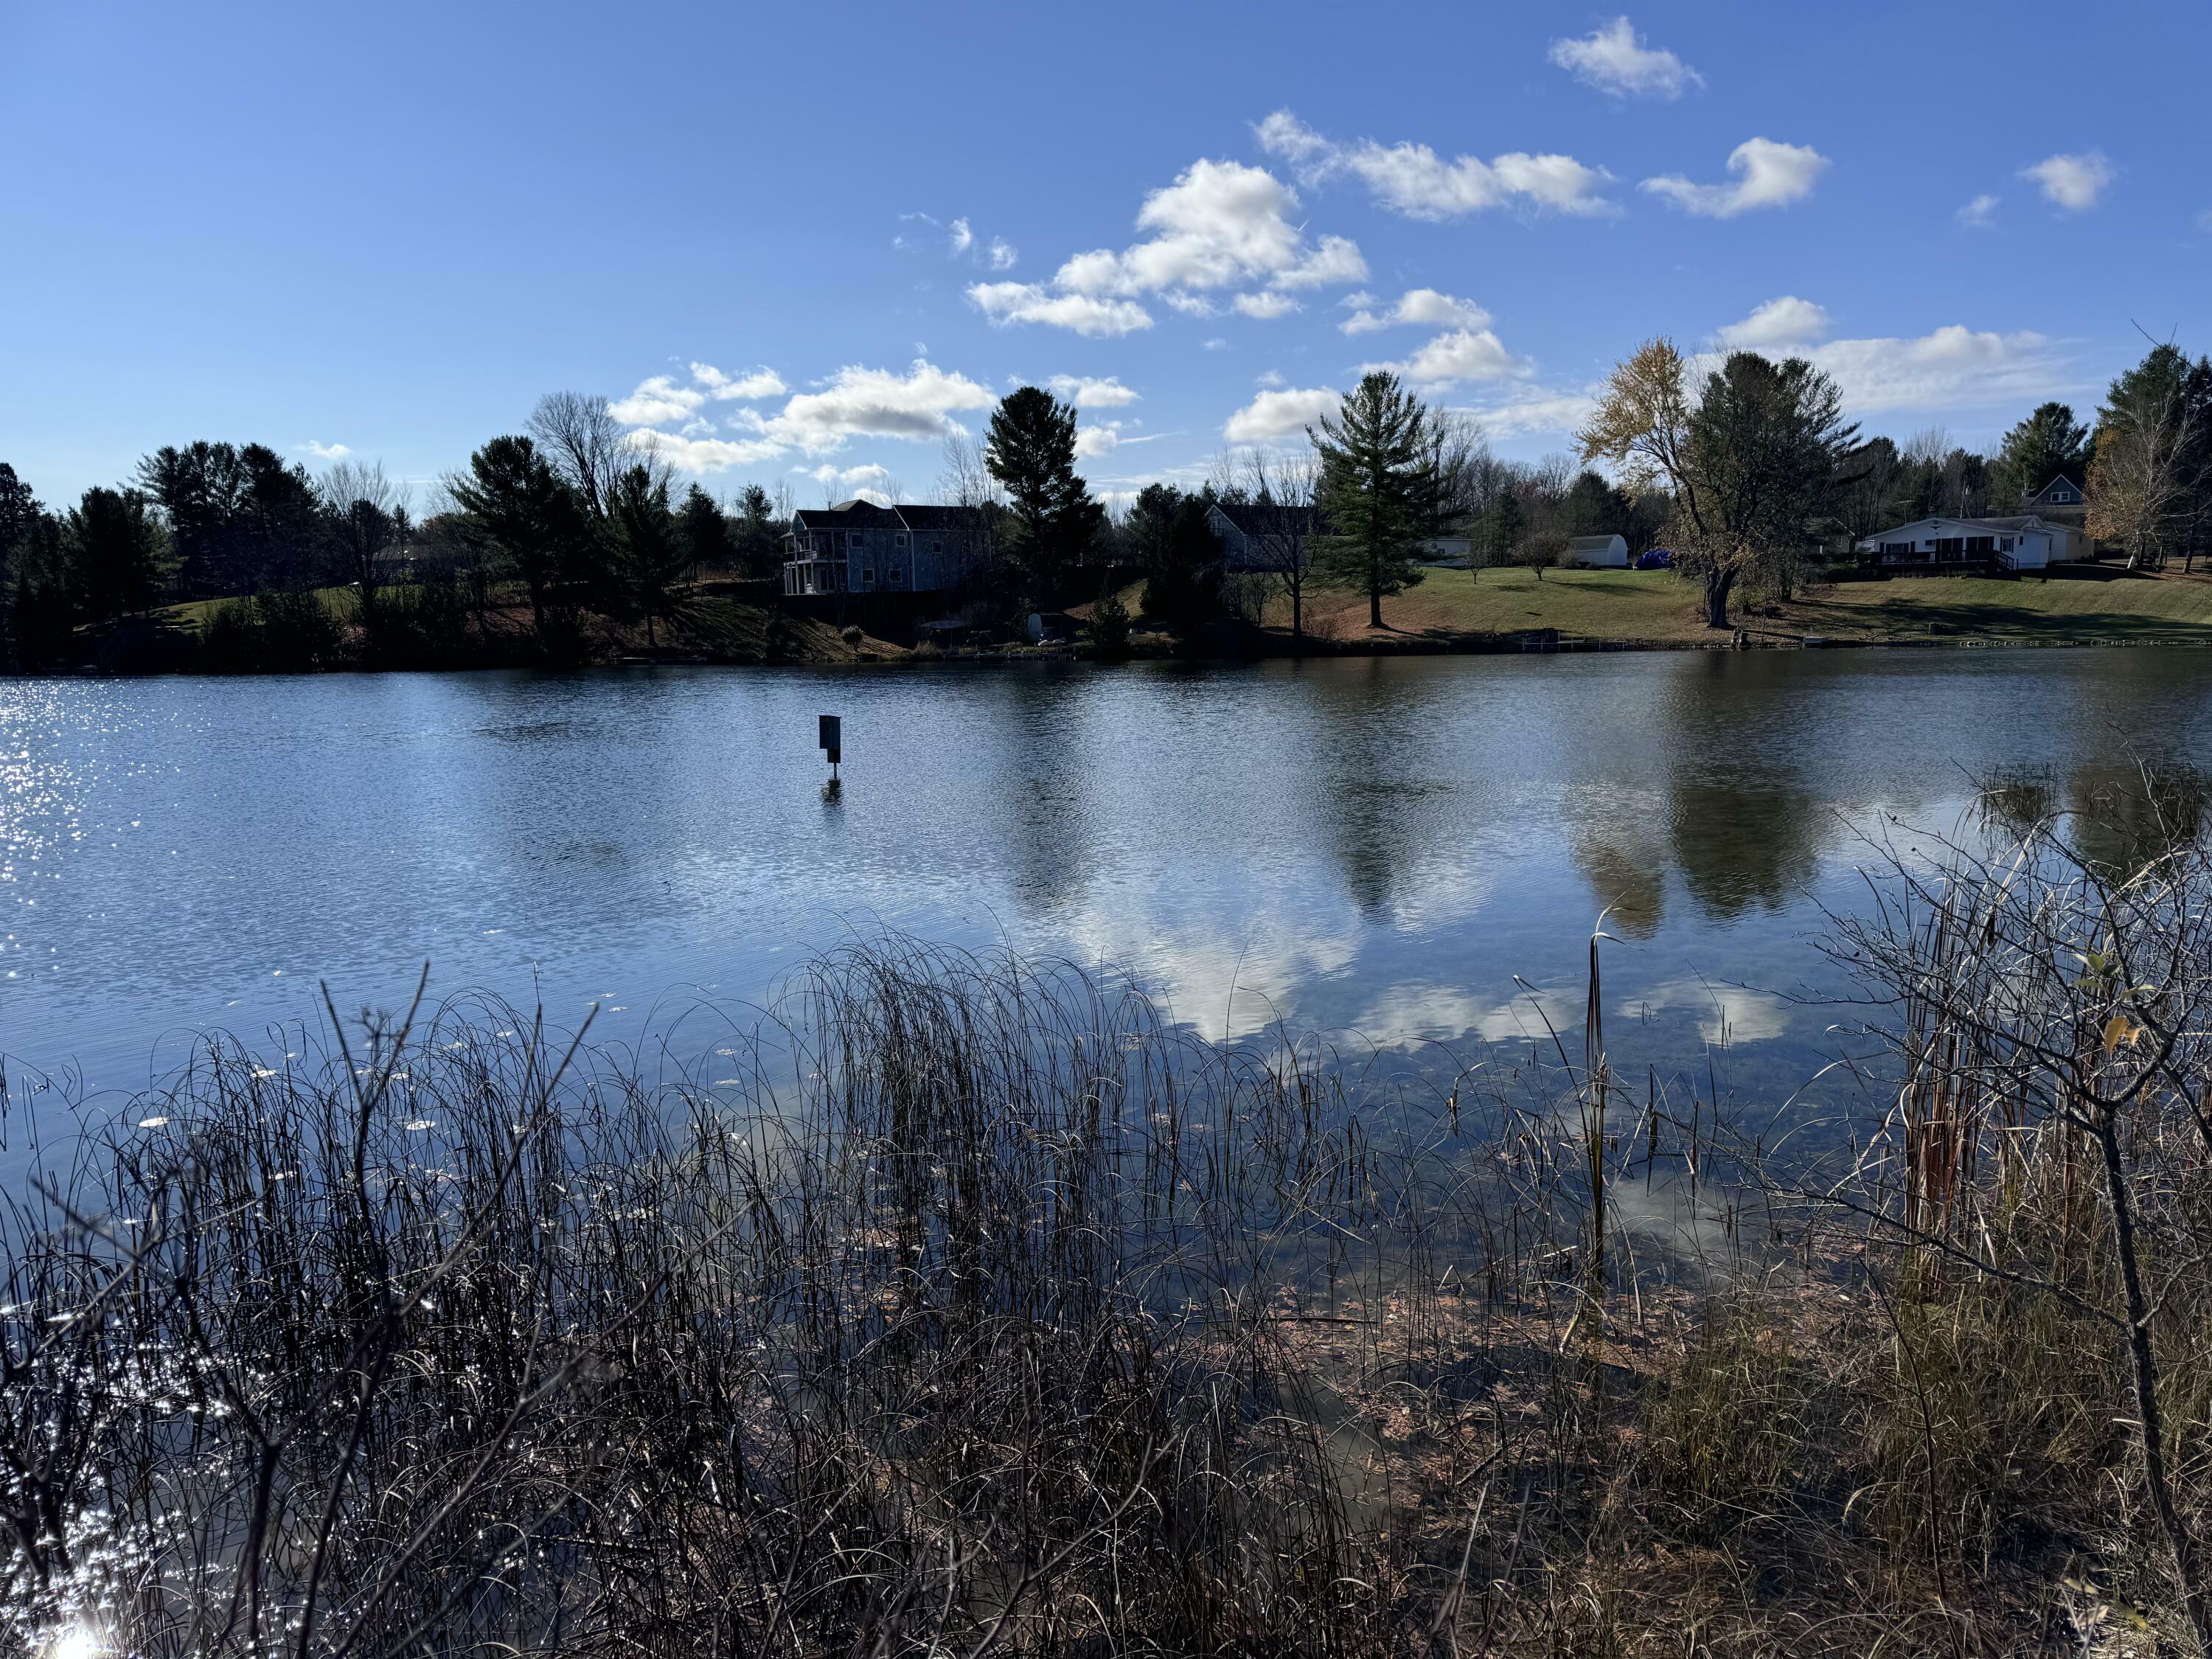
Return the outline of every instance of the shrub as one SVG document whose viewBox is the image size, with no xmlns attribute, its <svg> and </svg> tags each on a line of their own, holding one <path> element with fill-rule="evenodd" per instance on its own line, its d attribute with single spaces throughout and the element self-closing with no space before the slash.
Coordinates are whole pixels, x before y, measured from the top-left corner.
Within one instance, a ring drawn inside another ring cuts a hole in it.
<svg viewBox="0 0 2212 1659">
<path fill-rule="evenodd" d="M 1098 658 L 1114 661 L 1128 655 L 1131 623 L 1129 612 L 1118 591 L 1110 588 L 1103 593 L 1094 607 L 1086 629 L 1090 642 Z"/>
</svg>

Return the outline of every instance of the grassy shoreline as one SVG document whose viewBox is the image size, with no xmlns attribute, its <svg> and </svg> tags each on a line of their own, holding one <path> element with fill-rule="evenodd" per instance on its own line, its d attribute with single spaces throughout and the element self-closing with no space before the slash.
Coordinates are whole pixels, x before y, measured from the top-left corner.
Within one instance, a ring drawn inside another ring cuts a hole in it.
<svg viewBox="0 0 2212 1659">
<path fill-rule="evenodd" d="M 1421 584 L 1383 601 L 1384 628 L 1370 629 L 1364 596 L 1326 589 L 1308 594 L 1304 640 L 1292 640 L 1286 602 L 1271 597 L 1259 621 L 1218 625 L 1195 638 L 1140 625 L 1131 639 L 1131 657 L 1222 659 L 1567 652 L 1966 647 L 2212 646 L 2212 572 L 2130 574 L 2112 571 L 2059 578 L 1923 577 L 1819 585 L 1788 601 L 1742 600 L 1728 630 L 1705 625 L 1693 585 L 1667 571 L 1537 571 L 1517 567 L 1427 572 Z M 527 609 L 509 596 L 457 635 L 402 639 L 382 652 L 367 648 L 341 590 L 315 595 L 328 619 L 325 639 L 312 656 L 268 650 L 261 658 L 218 664 L 198 641 L 224 599 L 179 604 L 88 643 L 85 662 L 54 672 L 102 674 L 433 671 L 532 665 L 915 666 L 939 660 L 1001 662 L 1089 656 L 1086 647 L 1009 644 L 942 653 L 707 587 L 661 623 L 658 649 L 647 649 L 642 629 L 588 617 L 563 648 L 550 653 L 536 644 Z M 1133 585 L 1123 596 L 1133 612 L 1142 588 Z M 1092 607 L 1076 605 L 1071 614 L 1082 623 Z"/>
</svg>

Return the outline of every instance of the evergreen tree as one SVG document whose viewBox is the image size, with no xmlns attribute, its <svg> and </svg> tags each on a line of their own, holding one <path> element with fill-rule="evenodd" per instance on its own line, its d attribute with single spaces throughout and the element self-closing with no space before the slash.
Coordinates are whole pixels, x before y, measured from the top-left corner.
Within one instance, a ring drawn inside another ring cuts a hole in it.
<svg viewBox="0 0 2212 1659">
<path fill-rule="evenodd" d="M 671 506 L 669 481 L 644 465 L 633 465 L 617 476 L 612 487 L 610 514 L 615 541 L 613 572 L 627 605 L 645 620 L 649 649 L 657 650 L 656 617 L 671 614 L 673 589 L 698 565 L 696 537 L 702 533 L 694 523 L 693 501 L 702 503 L 720 532 L 720 512 L 696 485 L 693 485 L 681 516 Z"/>
<path fill-rule="evenodd" d="M 741 495 L 733 538 L 737 559 L 749 575 L 763 577 L 775 575 L 782 561 L 782 537 L 786 526 L 769 492 L 757 483 L 747 486 Z"/>
<path fill-rule="evenodd" d="M 1430 412 L 1391 374 L 1377 371 L 1366 374 L 1333 417 L 1325 417 L 1312 435 L 1322 469 L 1316 501 L 1329 532 L 1316 540 L 1314 562 L 1317 570 L 1340 585 L 1364 591 L 1370 601 L 1370 628 L 1384 627 L 1381 600 L 1419 583 L 1424 573 L 1417 561 L 1423 539 L 1436 532 L 1439 503 L 1437 484 L 1431 465 Z"/>
<path fill-rule="evenodd" d="M 1576 477 L 1563 503 L 1563 532 L 1571 537 L 1626 533 L 1633 511 L 1626 495 L 1596 471 L 1587 469 Z"/>
<path fill-rule="evenodd" d="M 591 558 L 581 501 L 526 436 L 501 436 L 491 441 L 471 454 L 469 473 L 448 479 L 448 490 L 474 532 L 495 550 L 523 580 L 529 596 L 534 626 L 544 638 L 548 604 L 558 599 L 588 570 Z"/>
<path fill-rule="evenodd" d="M 12 552 L 13 575 L 8 612 L 7 659 L 16 667 L 33 671 L 62 660 L 68 653 L 78 609 L 61 520 L 42 511 L 20 534 Z"/>
<path fill-rule="evenodd" d="M 0 652 L 9 638 L 9 610 L 12 599 L 19 552 L 43 512 L 27 484 L 21 482 L 12 465 L 0 462 Z"/>
<path fill-rule="evenodd" d="M 1209 497 L 1202 495 L 1180 495 L 1149 562 L 1142 605 L 1146 615 L 1179 627 L 1189 627 L 1211 619 L 1219 610 L 1221 576 L 1219 553 L 1208 518 Z"/>
<path fill-rule="evenodd" d="M 1094 543 L 1104 514 L 1074 469 L 1076 410 L 1039 388 L 1026 386 L 1004 398 L 992 416 L 986 447 L 986 465 L 1009 497 L 1015 526 L 1010 551 L 1024 579 L 1028 599 L 1040 603 Z"/>
<path fill-rule="evenodd" d="M 1512 562 L 1524 532 L 1523 512 L 1518 495 L 1510 486 L 1498 490 L 1481 521 L 1482 562 L 1492 565 L 1504 565 Z"/>
<path fill-rule="evenodd" d="M 2085 483 L 2089 456 L 2089 429 L 2078 422 L 2070 405 L 2052 400 L 2043 404 L 2004 435 L 1995 466 L 1993 485 L 1996 510 L 2006 514 L 2017 511 L 2023 498 L 2040 491 L 2055 478 L 2064 475 L 2078 484 Z"/>
<path fill-rule="evenodd" d="M 153 512 L 148 498 L 136 490 L 118 490 L 96 486 L 88 489 L 67 521 L 65 544 L 78 605 L 84 615 L 95 622 L 145 610 L 158 596 L 167 574 L 168 546 L 167 532 Z"/>
<path fill-rule="evenodd" d="M 693 570 L 725 569 L 733 562 L 734 541 L 729 522 L 719 505 L 696 483 L 688 489 L 678 514 L 681 531 Z"/>
</svg>

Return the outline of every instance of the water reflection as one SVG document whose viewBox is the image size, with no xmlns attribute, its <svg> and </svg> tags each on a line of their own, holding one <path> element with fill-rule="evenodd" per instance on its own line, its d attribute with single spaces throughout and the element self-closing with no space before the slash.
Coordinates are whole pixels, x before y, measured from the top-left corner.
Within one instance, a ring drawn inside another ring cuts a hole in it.
<svg viewBox="0 0 2212 1659">
<path fill-rule="evenodd" d="M 427 957 L 437 994 L 479 985 L 567 1015 L 611 990 L 629 1008 L 687 984 L 756 1000 L 805 951 L 866 929 L 1127 965 L 1208 1035 L 1249 1035 L 1275 1019 L 1401 1047 L 1434 1039 L 1519 1042 L 1581 1022 L 1589 931 L 1607 913 L 1607 1007 L 1659 1061 L 1722 1041 L 1802 1066 L 1825 1022 L 1771 996 L 1814 970 L 1804 939 L 1823 905 L 1856 902 L 1856 833 L 1887 818 L 1944 826 L 1968 810 L 1974 778 L 1999 777 L 1984 810 L 2024 818 L 2097 800 L 2120 810 L 2106 858 L 2122 860 L 2205 817 L 2191 754 L 2212 751 L 2212 653 L 1692 653 L 888 672 L 332 677 L 300 682 L 0 683 L 0 1051 L 127 1085 L 179 1046 L 162 1032 L 313 1018 L 313 985 L 327 977 L 347 1002 L 399 1000 Z M 843 714 L 848 763 L 841 787 L 823 787 L 815 718 Z M 2131 742 L 2168 781 L 2128 794 Z"/>
<path fill-rule="evenodd" d="M 2019 837 L 2042 825 L 2057 823 L 2085 858 L 2107 872 L 2124 877 L 2175 848 L 2200 843 L 2206 833 L 2208 784 L 2205 774 L 2185 760 L 2148 762 L 2124 757 L 2101 757 L 2084 762 L 2062 778 L 2051 768 L 2004 768 L 1990 777 L 1977 803 L 1981 821 L 2000 834 Z"/>
</svg>

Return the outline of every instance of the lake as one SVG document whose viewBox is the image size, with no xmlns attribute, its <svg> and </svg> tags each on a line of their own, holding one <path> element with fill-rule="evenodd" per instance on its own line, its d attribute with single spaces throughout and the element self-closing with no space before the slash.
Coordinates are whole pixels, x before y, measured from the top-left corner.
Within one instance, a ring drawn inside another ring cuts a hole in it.
<svg viewBox="0 0 2212 1659">
<path fill-rule="evenodd" d="M 2030 776 L 2075 799 L 2142 756 L 2171 764 L 2212 752 L 2212 652 L 2142 648 L 1377 658 L 1230 665 L 1056 664 L 817 672 L 669 668 L 560 676 L 510 673 L 0 683 L 0 1050 L 19 1085 L 27 1070 L 92 1091 L 143 1086 L 212 1026 L 279 1047 L 319 1018 L 319 981 L 345 1010 L 402 1005 L 426 960 L 434 997 L 485 988 L 571 1024 L 598 1002 L 605 1036 L 628 1039 L 698 1003 L 757 1003 L 814 950 L 884 932 L 1127 967 L 1209 1036 L 1251 1036 L 1275 1020 L 1383 1052 L 1510 1042 L 1581 1024 L 1589 933 L 1607 909 L 1605 1000 L 1623 1064 L 1692 1065 L 1719 1044 L 1740 1075 L 1801 1076 L 1832 1048 L 1837 1012 L 1801 997 L 1832 984 L 1810 942 L 1824 908 L 1859 903 L 1866 833 L 1957 823 L 1982 775 Z M 826 797 L 815 716 L 844 717 L 843 787 Z"/>
</svg>

